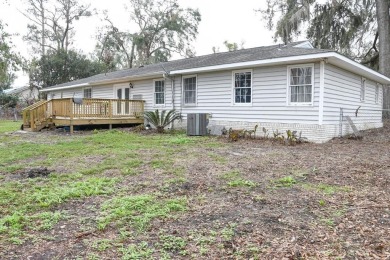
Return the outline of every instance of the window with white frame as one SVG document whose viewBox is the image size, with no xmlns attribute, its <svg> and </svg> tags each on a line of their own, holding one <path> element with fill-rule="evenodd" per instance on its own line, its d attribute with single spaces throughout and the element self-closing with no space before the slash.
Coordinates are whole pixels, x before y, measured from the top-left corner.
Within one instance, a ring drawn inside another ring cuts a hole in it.
<svg viewBox="0 0 390 260">
<path fill-rule="evenodd" d="M 366 84 L 366 80 L 365 78 L 361 78 L 361 82 L 360 95 L 360 100 L 363 101 L 365 100 Z"/>
<path fill-rule="evenodd" d="M 378 104 L 379 102 L 379 94 L 380 86 L 378 82 L 375 87 L 375 103 Z"/>
<path fill-rule="evenodd" d="M 183 78 L 183 82 L 184 100 L 184 104 L 196 104 L 196 96 L 197 80 L 196 76 L 193 76 L 189 77 Z"/>
<path fill-rule="evenodd" d="M 154 99 L 155 105 L 164 105 L 165 103 L 165 91 L 164 80 L 158 80 L 154 81 Z"/>
<path fill-rule="evenodd" d="M 84 88 L 83 93 L 83 97 L 86 98 L 92 98 L 92 88 Z"/>
<path fill-rule="evenodd" d="M 313 92 L 314 68 L 312 64 L 307 66 L 296 66 L 288 68 L 289 76 L 289 81 L 288 85 L 289 91 L 289 104 L 312 104 L 313 98 Z"/>
<path fill-rule="evenodd" d="M 240 71 L 238 72 L 233 72 L 234 76 L 234 103 L 237 104 L 250 104 L 252 101 L 252 72 L 250 71 Z"/>
</svg>

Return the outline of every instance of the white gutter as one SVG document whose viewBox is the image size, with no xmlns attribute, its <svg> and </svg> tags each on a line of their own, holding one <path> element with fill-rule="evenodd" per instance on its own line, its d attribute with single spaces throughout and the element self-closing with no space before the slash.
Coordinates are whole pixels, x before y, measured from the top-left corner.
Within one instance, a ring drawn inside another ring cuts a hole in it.
<svg viewBox="0 0 390 260">
<path fill-rule="evenodd" d="M 203 72 L 210 72 L 214 71 L 230 69 L 234 69 L 275 65 L 289 63 L 294 63 L 311 62 L 314 60 L 318 60 L 322 59 L 327 58 L 329 63 L 333 63 L 342 68 L 349 70 L 358 75 L 362 75 L 375 81 L 384 84 L 390 84 L 390 78 L 383 75 L 335 52 L 328 52 L 324 53 L 305 55 L 284 57 L 244 62 L 234 63 L 203 67 L 171 71 L 169 75 L 191 74 Z"/>
<path fill-rule="evenodd" d="M 67 86 L 51 88 L 46 88 L 40 89 L 40 92 L 47 92 L 55 90 L 58 90 L 67 89 L 81 87 L 89 86 L 89 83 L 81 83 L 83 84 L 78 84 Z"/>
<path fill-rule="evenodd" d="M 141 75 L 131 76 L 114 79 L 103 80 L 90 82 L 89 85 L 93 86 L 105 84 L 112 84 L 125 82 L 133 80 L 140 80 L 153 78 L 158 77 L 162 77 L 163 73 L 164 74 L 163 70 L 162 72 L 145 74 Z"/>
<path fill-rule="evenodd" d="M 325 53 L 320 53 L 322 54 L 317 54 L 297 56 L 293 56 L 267 59 L 263 60 L 259 60 L 244 62 L 235 63 L 218 65 L 203 67 L 172 71 L 170 74 L 172 75 L 179 74 L 187 74 L 201 72 L 215 71 L 217 70 L 232 69 L 257 66 L 266 65 L 273 65 L 281 63 L 292 62 L 299 62 L 303 60 L 315 59 L 324 58 Z"/>
<path fill-rule="evenodd" d="M 41 89 L 41 92 L 46 92 L 59 90 L 77 88 L 79 87 L 94 86 L 106 84 L 110 84 L 121 83 L 133 80 L 141 80 L 146 79 L 153 78 L 157 76 L 160 77 L 163 72 L 159 73 L 157 73 L 147 74 L 135 76 L 124 77 L 115 79 L 110 79 L 97 81 L 93 81 L 86 83 L 72 85 L 60 87 L 56 87 Z"/>
</svg>

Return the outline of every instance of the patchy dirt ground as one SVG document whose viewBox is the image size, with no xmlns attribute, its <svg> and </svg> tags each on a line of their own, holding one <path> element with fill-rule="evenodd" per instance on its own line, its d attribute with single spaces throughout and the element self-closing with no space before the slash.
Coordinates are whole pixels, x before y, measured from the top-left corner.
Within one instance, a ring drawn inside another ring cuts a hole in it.
<svg viewBox="0 0 390 260">
<path fill-rule="evenodd" d="M 118 179 L 111 192 L 73 197 L 46 207 L 49 212 L 63 212 L 64 216 L 47 229 L 37 230 L 25 225 L 19 241 L 8 239 L 11 235 L 0 230 L 0 259 L 7 259 L 341 259 L 390 259 L 390 125 L 386 123 L 385 128 L 364 132 L 362 140 L 336 139 L 324 144 L 313 144 L 307 143 L 294 146 L 287 146 L 268 140 L 254 140 L 242 139 L 236 142 L 229 142 L 223 138 L 197 138 L 177 137 L 166 143 L 159 143 L 160 147 L 142 145 L 151 135 L 137 137 L 138 147 L 129 148 L 124 155 L 117 148 L 115 143 L 111 144 L 116 151 L 92 155 L 81 154 L 71 160 L 66 158 L 47 165 L 48 156 L 39 157 L 33 166 L 48 165 L 48 170 L 60 176 L 76 172 L 83 178 L 90 175 Z M 140 207 L 130 213 L 138 218 L 128 218 L 126 208 L 116 208 L 119 218 L 103 228 L 99 228 L 106 202 L 114 198 L 120 199 L 129 196 L 139 196 L 152 193 L 157 202 L 180 198 L 185 200 L 185 210 L 169 211 L 166 216 L 153 217 L 145 228 L 140 229 L 134 228 L 139 218 L 148 218 L 148 214 L 160 210 L 157 206 L 149 212 Z M 32 181 L 9 178 L 5 176 L 23 171 L 22 165 L 15 172 L 3 170 L 22 162 L 16 160 L 3 163 L 1 184 L 16 182 L 27 187 Z M 47 133 L 43 133 L 18 135 L 18 145 L 24 142 L 47 143 Z M 91 134 L 79 134 L 73 137 L 57 133 L 62 141 L 72 141 L 74 137 L 81 142 Z M 46 179 L 42 177 L 33 179 L 45 184 Z M 105 165 L 96 168 L 103 160 Z M 122 161 L 128 163 L 116 167 Z"/>
</svg>

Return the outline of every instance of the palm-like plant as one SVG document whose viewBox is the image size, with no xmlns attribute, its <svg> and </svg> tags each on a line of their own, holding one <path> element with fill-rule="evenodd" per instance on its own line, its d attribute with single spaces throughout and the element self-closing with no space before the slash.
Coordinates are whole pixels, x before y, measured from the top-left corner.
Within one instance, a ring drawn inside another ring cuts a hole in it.
<svg viewBox="0 0 390 260">
<path fill-rule="evenodd" d="M 158 133 L 163 133 L 165 127 L 175 120 L 181 118 L 180 114 L 176 113 L 175 109 L 167 111 L 162 109 L 161 114 L 158 109 L 154 111 L 147 111 L 144 113 L 144 117 L 149 121 L 149 123 L 156 127 Z"/>
</svg>

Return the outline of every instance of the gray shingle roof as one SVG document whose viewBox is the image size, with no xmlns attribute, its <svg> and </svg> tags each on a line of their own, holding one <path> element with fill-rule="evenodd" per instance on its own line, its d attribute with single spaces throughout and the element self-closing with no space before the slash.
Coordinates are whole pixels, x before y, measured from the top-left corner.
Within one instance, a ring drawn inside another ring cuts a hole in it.
<svg viewBox="0 0 390 260">
<path fill-rule="evenodd" d="M 127 69 L 106 73 L 96 75 L 86 78 L 65 83 L 46 88 L 46 90 L 53 88 L 63 87 L 94 82 L 95 83 L 102 81 L 113 80 L 130 77 L 137 77 L 150 74 L 155 74 L 184 69 L 198 68 L 224 64 L 228 64 L 251 61 L 294 56 L 306 55 L 329 52 L 331 50 L 302 48 L 293 47 L 303 42 L 295 42 L 284 46 L 278 45 L 267 46 L 245 49 L 229 52 L 224 52 L 189 58 L 165 62 L 143 66 L 143 67 Z"/>
</svg>

